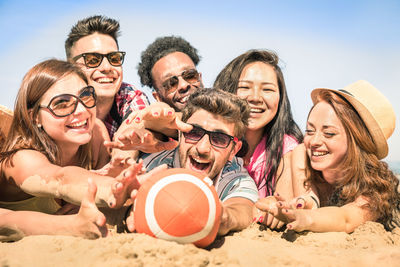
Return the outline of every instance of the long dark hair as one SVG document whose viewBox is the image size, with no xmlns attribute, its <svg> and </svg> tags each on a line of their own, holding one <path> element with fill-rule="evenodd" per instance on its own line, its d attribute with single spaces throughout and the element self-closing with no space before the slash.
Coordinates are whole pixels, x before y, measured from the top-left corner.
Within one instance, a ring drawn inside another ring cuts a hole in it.
<svg viewBox="0 0 400 267">
<path fill-rule="evenodd" d="M 285 82 L 281 69 L 278 64 L 280 59 L 274 52 L 266 50 L 250 50 L 232 60 L 218 75 L 213 87 L 236 94 L 240 77 L 243 70 L 248 64 L 255 62 L 262 62 L 273 67 L 277 77 L 280 96 L 278 109 L 276 114 L 272 121 L 267 124 L 264 128 L 264 132 L 267 136 L 266 144 L 267 150 L 265 162 L 266 166 L 263 180 L 266 184 L 257 185 L 259 190 L 262 186 L 266 186 L 270 195 L 275 189 L 274 178 L 275 174 L 278 180 L 280 175 L 276 175 L 277 170 L 283 155 L 283 142 L 285 134 L 294 137 L 298 142 L 302 142 L 303 138 L 302 132 L 293 119 L 289 100 L 287 94 Z"/>
</svg>

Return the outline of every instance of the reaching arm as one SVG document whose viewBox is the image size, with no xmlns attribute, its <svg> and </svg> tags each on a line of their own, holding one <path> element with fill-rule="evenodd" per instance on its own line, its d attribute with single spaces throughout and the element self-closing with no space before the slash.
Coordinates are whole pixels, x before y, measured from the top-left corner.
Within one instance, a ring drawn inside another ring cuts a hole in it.
<svg viewBox="0 0 400 267">
<path fill-rule="evenodd" d="M 305 194 L 307 190 L 304 186 L 304 181 L 306 180 L 305 173 L 305 166 L 307 157 L 305 148 L 304 143 L 300 144 L 292 151 L 291 156 L 291 172 L 292 182 L 293 192 L 294 196 L 299 196 Z"/>
<path fill-rule="evenodd" d="M 276 216 L 284 216 L 289 223 L 287 224 L 287 228 L 300 232 L 301 231 L 307 230 L 315 232 L 345 232 L 349 233 L 353 232 L 356 227 L 367 221 L 374 221 L 378 218 L 367 208 L 368 200 L 364 197 L 360 196 L 356 200 L 341 207 L 336 207 L 332 206 L 313 209 L 300 209 L 284 207 L 278 203 L 278 208 L 272 208 L 274 209 L 266 208 Z"/>
<path fill-rule="evenodd" d="M 48 197 L 61 198 L 74 204 L 79 204 L 83 198 L 84 194 L 87 190 L 87 186 L 86 182 L 88 178 L 92 178 L 98 186 L 98 192 L 96 198 L 96 204 L 105 207 L 121 207 L 133 189 L 137 189 L 141 183 L 140 177 L 137 175 L 141 174 L 142 163 L 134 164 L 130 167 L 122 172 L 119 176 L 114 179 L 113 177 L 99 175 L 82 168 L 73 166 L 61 167 L 57 165 L 50 163 L 46 157 L 39 152 L 32 150 L 21 150 L 16 153 L 13 158 L 13 164 L 7 165 L 3 163 L 2 167 L 5 173 L 6 179 L 20 187 L 22 191 L 31 195 Z"/>
<path fill-rule="evenodd" d="M 28 235 L 67 235 L 78 236 L 92 239 L 107 235 L 108 232 L 105 224 L 106 220 L 104 216 L 97 208 L 94 202 L 97 188 L 93 181 L 89 180 L 88 186 L 88 190 L 83 200 L 78 214 L 70 215 L 50 215 L 38 212 L 28 211 L 13 211 L 4 209 L 0 209 L 0 241 L 16 241 Z"/>
<path fill-rule="evenodd" d="M 241 230 L 247 227 L 251 224 L 252 220 L 252 211 L 254 203 L 246 198 L 234 197 L 227 200 L 222 203 L 222 214 L 220 226 L 218 232 L 219 235 L 223 235 L 227 234 L 230 230 Z"/>
</svg>

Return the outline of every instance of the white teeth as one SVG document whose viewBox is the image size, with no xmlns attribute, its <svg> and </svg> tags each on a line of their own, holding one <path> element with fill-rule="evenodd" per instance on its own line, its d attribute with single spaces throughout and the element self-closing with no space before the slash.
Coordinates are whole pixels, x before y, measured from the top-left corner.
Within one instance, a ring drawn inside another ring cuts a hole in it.
<svg viewBox="0 0 400 267">
<path fill-rule="evenodd" d="M 250 112 L 255 113 L 261 113 L 265 110 L 258 108 L 251 108 Z"/>
<path fill-rule="evenodd" d="M 180 102 L 186 102 L 189 96 L 184 96 L 186 97 L 182 98 Z"/>
<path fill-rule="evenodd" d="M 313 151 L 312 154 L 314 156 L 323 156 L 328 154 L 328 152 L 323 152 Z"/>
<path fill-rule="evenodd" d="M 210 163 L 207 161 L 202 162 L 201 160 L 197 159 L 196 159 L 192 157 L 192 159 L 198 163 L 202 164 L 206 163 Z"/>
<path fill-rule="evenodd" d="M 68 125 L 71 127 L 80 127 L 87 124 L 87 120 L 83 121 L 75 123 Z"/>
<path fill-rule="evenodd" d="M 96 79 L 96 82 L 99 83 L 112 83 L 114 79 L 112 78 L 104 77 L 102 78 Z"/>
</svg>

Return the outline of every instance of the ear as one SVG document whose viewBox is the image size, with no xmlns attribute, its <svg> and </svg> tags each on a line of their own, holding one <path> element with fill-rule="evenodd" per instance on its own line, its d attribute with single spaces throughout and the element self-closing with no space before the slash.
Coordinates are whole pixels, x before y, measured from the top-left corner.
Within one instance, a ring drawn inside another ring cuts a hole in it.
<svg viewBox="0 0 400 267">
<path fill-rule="evenodd" d="M 238 141 L 233 148 L 231 152 L 229 157 L 229 161 L 231 161 L 236 154 L 240 149 L 242 146 L 242 141 Z"/>
<path fill-rule="evenodd" d="M 155 99 L 159 102 L 163 102 L 160 97 L 157 91 L 153 91 L 152 94 Z"/>
<path fill-rule="evenodd" d="M 199 81 L 201 86 L 199 87 L 204 88 L 203 82 L 202 79 L 202 74 L 203 73 L 199 72 Z"/>
<path fill-rule="evenodd" d="M 33 110 L 31 109 L 28 110 L 29 117 L 30 117 L 32 122 L 34 122 L 34 124 L 41 124 L 41 122 L 39 118 L 39 114 L 37 114 L 35 118 L 33 115 Z"/>
</svg>

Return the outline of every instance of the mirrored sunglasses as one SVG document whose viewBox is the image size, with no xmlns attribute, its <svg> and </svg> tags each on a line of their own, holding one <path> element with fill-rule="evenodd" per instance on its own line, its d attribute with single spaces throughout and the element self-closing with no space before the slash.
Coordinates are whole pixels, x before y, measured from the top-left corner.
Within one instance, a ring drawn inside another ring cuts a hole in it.
<svg viewBox="0 0 400 267">
<path fill-rule="evenodd" d="M 181 77 L 187 82 L 191 84 L 198 82 L 199 80 L 200 75 L 196 69 L 190 69 L 184 71 L 179 75 L 170 77 L 165 81 L 162 83 L 162 87 L 169 93 L 176 91 L 179 83 L 179 77 Z"/>
<path fill-rule="evenodd" d="M 92 108 L 96 106 L 96 96 L 94 87 L 88 86 L 81 89 L 79 96 L 74 95 L 70 94 L 64 94 L 58 95 L 52 98 L 47 106 L 41 105 L 40 104 L 40 108 L 45 108 L 49 110 L 54 116 L 59 117 L 65 117 L 74 113 L 76 109 L 79 102 L 87 108 Z"/>
<path fill-rule="evenodd" d="M 111 66 L 120 66 L 123 64 L 125 55 L 127 53 L 119 51 L 115 51 L 117 52 L 111 52 L 107 54 L 95 53 L 96 52 L 88 53 L 84 53 L 77 56 L 72 59 L 75 63 L 79 58 L 83 57 L 85 66 L 89 68 L 95 68 L 101 65 L 102 62 L 104 57 L 106 57 Z"/>
<path fill-rule="evenodd" d="M 227 148 L 232 140 L 235 143 L 237 143 L 239 138 L 231 136 L 225 133 L 221 132 L 208 131 L 198 126 L 193 125 L 193 129 L 189 132 L 185 133 L 183 131 L 183 135 L 186 139 L 197 142 L 201 140 L 206 133 L 209 137 L 209 140 L 211 144 L 212 145 L 219 148 Z"/>
</svg>

